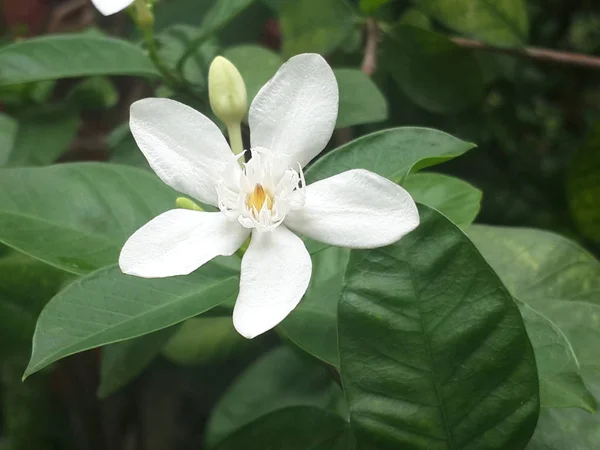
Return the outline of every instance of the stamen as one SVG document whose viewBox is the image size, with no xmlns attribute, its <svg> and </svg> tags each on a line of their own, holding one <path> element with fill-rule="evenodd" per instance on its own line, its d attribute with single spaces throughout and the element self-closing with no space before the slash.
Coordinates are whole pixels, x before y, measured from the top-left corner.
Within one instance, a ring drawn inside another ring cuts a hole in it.
<svg viewBox="0 0 600 450">
<path fill-rule="evenodd" d="M 248 207 L 256 213 L 259 213 L 265 205 L 270 211 L 272 209 L 273 203 L 271 196 L 263 187 L 261 184 L 256 184 L 253 192 L 247 196 L 246 202 Z"/>
</svg>

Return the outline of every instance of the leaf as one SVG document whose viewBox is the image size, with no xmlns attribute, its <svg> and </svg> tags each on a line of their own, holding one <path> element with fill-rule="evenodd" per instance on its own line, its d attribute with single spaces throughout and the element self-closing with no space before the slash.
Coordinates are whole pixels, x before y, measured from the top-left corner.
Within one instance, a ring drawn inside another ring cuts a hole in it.
<svg viewBox="0 0 600 450">
<path fill-rule="evenodd" d="M 309 287 L 301 302 L 287 318 L 278 327 L 287 338 L 307 352 L 335 367 L 339 367 L 339 358 L 337 342 L 337 304 L 341 293 L 344 274 L 350 253 L 348 249 L 333 247 L 328 247 L 311 255 L 313 266 L 313 271 Z"/>
<path fill-rule="evenodd" d="M 154 77 L 159 75 L 142 48 L 120 39 L 82 34 L 67 34 L 65 35 L 55 35 L 33 38 L 11 44 L 0 49 L 0 86 L 53 79 L 98 75 L 128 75 Z"/>
<path fill-rule="evenodd" d="M 18 128 L 17 122 L 13 118 L 6 114 L 0 112 L 0 167 L 4 165 L 7 161 L 12 152 Z"/>
<path fill-rule="evenodd" d="M 37 168 L 0 169 L 0 242 L 47 263 L 76 274 L 83 274 L 116 262 L 122 245 L 131 234 L 152 218 L 173 207 L 177 194 L 165 185 L 156 177 L 146 171 L 112 164 L 92 163 L 77 163 Z"/>
<path fill-rule="evenodd" d="M 37 316 L 50 298 L 59 290 L 61 285 L 69 278 L 68 274 L 17 252 L 0 257 L 0 357 L 4 354 L 13 354 L 17 351 L 28 351 L 30 340 L 34 330 Z"/>
<path fill-rule="evenodd" d="M 353 441 L 347 422 L 335 415 L 314 407 L 299 406 L 275 411 L 259 419 L 243 428 L 215 447 L 215 450 L 273 450 L 277 449 L 294 450 L 349 450 L 354 448 Z"/>
<path fill-rule="evenodd" d="M 469 50 L 460 47 L 445 37 L 427 30 L 404 25 L 399 25 L 386 33 L 386 38 L 382 43 L 383 63 L 394 80 L 402 91 L 420 107 L 433 112 L 446 114 L 455 113 L 479 101 L 483 97 L 484 87 L 482 74 L 477 60 Z"/>
<path fill-rule="evenodd" d="M 341 128 L 370 123 L 379 122 L 386 120 L 388 116 L 387 104 L 383 95 L 371 78 L 358 69 L 335 69 L 334 71 L 338 82 L 340 99 L 339 110 L 336 126 L 336 128 Z"/>
<path fill-rule="evenodd" d="M 501 277 L 513 296 L 526 303 L 552 321 L 568 339 L 580 364 L 580 370 L 576 371 L 566 353 L 546 353 L 537 348 L 537 358 L 544 357 L 544 361 L 539 363 L 541 378 L 552 378 L 553 374 L 570 367 L 571 371 L 563 376 L 563 382 L 556 381 L 552 386 L 547 386 L 547 395 L 563 397 L 563 407 L 569 398 L 578 399 L 570 402 L 570 406 L 595 410 L 595 403 L 590 398 L 588 392 L 577 383 L 573 383 L 581 374 L 587 385 L 587 379 L 600 380 L 600 366 L 597 361 L 596 349 L 600 346 L 600 335 L 594 320 L 600 313 L 600 263 L 583 249 L 567 239 L 553 233 L 541 230 L 479 226 L 469 228 L 469 235 L 487 260 Z M 583 330 L 587 330 L 582 337 Z"/>
<path fill-rule="evenodd" d="M 95 76 L 86 79 L 78 83 L 71 89 L 67 95 L 66 102 L 78 110 L 92 111 L 108 109 L 116 106 L 119 100 L 119 93 L 115 86 L 107 77 L 101 76 Z"/>
<path fill-rule="evenodd" d="M 232 62 L 239 71 L 243 78 L 246 85 L 249 105 L 253 99 L 263 85 L 265 85 L 276 72 L 283 62 L 280 56 L 276 53 L 266 48 L 254 45 L 239 45 L 225 50 L 223 56 Z"/>
<path fill-rule="evenodd" d="M 567 191 L 570 210 L 581 233 L 589 239 L 600 242 L 600 125 L 598 125 L 593 133 L 573 156 L 567 175 Z"/>
<path fill-rule="evenodd" d="M 280 11 L 279 20 L 283 38 L 282 51 L 286 58 L 302 53 L 310 52 L 328 54 L 341 45 L 351 32 L 354 24 L 354 15 L 352 11 L 342 0 L 297 0 L 285 3 Z"/>
<path fill-rule="evenodd" d="M 367 15 L 371 15 L 375 13 L 379 9 L 383 6 L 391 2 L 391 0 L 360 0 L 359 4 L 361 12 Z"/>
<path fill-rule="evenodd" d="M 468 183 L 456 178 L 445 175 L 428 172 L 409 175 L 402 186 L 411 194 L 415 202 L 421 203 L 433 208 L 444 214 L 457 225 L 463 229 L 471 225 L 479 212 L 481 204 L 482 192 Z"/>
<path fill-rule="evenodd" d="M 330 152 L 312 164 L 306 171 L 306 180 L 311 183 L 351 169 L 361 168 L 369 170 L 397 182 L 402 182 L 408 174 L 452 159 L 475 147 L 474 144 L 462 141 L 447 134 L 433 129 L 414 127 L 403 127 L 380 131 L 364 136 L 338 148 Z"/>
<path fill-rule="evenodd" d="M 67 151 L 72 141 L 75 137 L 79 126 L 79 117 L 70 111 L 58 110 L 41 111 L 19 118 L 18 129 L 12 153 L 9 157 L 6 165 L 10 167 L 31 166 L 39 166 L 48 165 L 55 162 L 57 158 Z"/>
<path fill-rule="evenodd" d="M 232 258 L 226 259 L 218 258 L 206 264 L 189 276 L 160 279 L 145 279 L 124 275 L 116 265 L 103 268 L 70 284 L 50 301 L 39 317 L 33 339 L 33 352 L 24 376 L 28 376 L 57 360 L 72 354 L 93 348 L 129 339 L 166 328 L 210 309 L 238 295 L 239 262 Z"/>
<path fill-rule="evenodd" d="M 140 150 L 133 136 L 130 131 L 129 123 L 125 122 L 115 127 L 107 137 L 107 144 L 109 148 L 110 156 L 110 161 L 119 164 L 131 166 L 150 171 L 150 167 L 146 159 Z"/>
<path fill-rule="evenodd" d="M 517 302 L 519 307 L 535 352 L 540 382 L 540 398 L 542 407 L 552 407 L 556 408 L 577 406 L 591 412 L 596 411 L 596 401 L 594 397 L 587 389 L 580 374 L 579 363 L 570 343 L 561 329 L 546 317 L 523 302 Z"/>
<path fill-rule="evenodd" d="M 457 31 L 480 39 L 493 45 L 506 46 L 521 46 L 527 41 L 528 29 L 528 20 L 526 4 L 525 0 L 455 0 L 451 2 L 444 0 L 415 0 L 416 5 L 421 9 L 449 27 Z"/>
<path fill-rule="evenodd" d="M 121 389 L 140 375 L 143 371 L 159 354 L 166 343 L 177 330 L 178 326 L 173 326 L 151 333 L 106 346 L 102 350 L 100 377 L 100 385 L 97 392 L 100 398 L 105 398 Z"/>
<path fill-rule="evenodd" d="M 350 410 L 352 426 L 360 448 L 395 449 L 523 449 L 534 431 L 539 410 L 538 383 L 533 352 L 517 307 L 499 279 L 466 236 L 454 225 L 434 210 L 420 205 L 421 225 L 398 243 L 380 249 L 352 251 L 338 313 L 339 342 L 342 380 Z"/>
<path fill-rule="evenodd" d="M 206 439 L 207 445 L 211 447 L 248 424 L 272 412 L 285 408 L 300 406 L 314 406 L 334 413 L 347 414 L 343 393 L 339 386 L 332 379 L 326 368 L 295 352 L 290 348 L 282 346 L 271 351 L 263 356 L 237 378 L 215 407 L 207 426 Z"/>
</svg>

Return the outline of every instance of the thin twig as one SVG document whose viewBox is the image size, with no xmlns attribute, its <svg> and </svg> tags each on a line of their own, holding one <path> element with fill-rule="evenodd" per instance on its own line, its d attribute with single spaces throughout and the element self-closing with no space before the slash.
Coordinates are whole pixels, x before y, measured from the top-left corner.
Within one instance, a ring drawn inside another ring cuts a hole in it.
<svg viewBox="0 0 600 450">
<path fill-rule="evenodd" d="M 375 72 L 377 68 L 377 51 L 379 35 L 377 24 L 373 18 L 368 18 L 365 27 L 366 39 L 363 59 L 361 67 L 362 72 L 371 77 Z"/>
<path fill-rule="evenodd" d="M 596 57 L 583 54 L 559 51 L 549 49 L 532 47 L 518 48 L 504 48 L 492 46 L 479 41 L 459 37 L 455 37 L 450 39 L 460 47 L 477 50 L 500 53 L 517 57 L 532 59 L 539 61 L 551 62 L 560 64 L 571 65 L 595 69 L 600 69 L 600 57 Z"/>
</svg>

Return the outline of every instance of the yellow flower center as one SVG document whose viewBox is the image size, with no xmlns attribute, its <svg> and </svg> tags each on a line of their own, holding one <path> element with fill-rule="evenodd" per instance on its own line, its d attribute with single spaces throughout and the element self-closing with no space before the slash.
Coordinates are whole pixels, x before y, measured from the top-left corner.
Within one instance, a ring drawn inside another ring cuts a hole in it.
<svg viewBox="0 0 600 450">
<path fill-rule="evenodd" d="M 271 195 L 264 189 L 262 185 L 256 184 L 253 192 L 247 196 L 246 202 L 249 208 L 259 213 L 263 207 L 266 200 L 266 205 L 269 210 L 271 210 L 273 203 Z"/>
</svg>

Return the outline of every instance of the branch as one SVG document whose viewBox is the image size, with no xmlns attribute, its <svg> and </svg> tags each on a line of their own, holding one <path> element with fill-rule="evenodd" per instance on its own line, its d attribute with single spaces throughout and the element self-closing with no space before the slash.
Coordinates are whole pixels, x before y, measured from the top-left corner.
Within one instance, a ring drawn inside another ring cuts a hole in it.
<svg viewBox="0 0 600 450">
<path fill-rule="evenodd" d="M 517 57 L 532 59 L 538 61 L 551 62 L 561 64 L 578 66 L 593 69 L 600 69 L 600 57 L 596 57 L 583 54 L 566 52 L 542 48 L 529 47 L 521 48 L 505 48 L 495 47 L 475 40 L 458 37 L 451 38 L 451 40 L 460 47 L 476 50 L 486 51 L 499 53 Z"/>
<path fill-rule="evenodd" d="M 377 67 L 377 50 L 379 35 L 377 24 L 373 18 L 367 18 L 365 29 L 366 33 L 366 38 L 363 61 L 361 67 L 362 72 L 371 77 L 375 72 Z"/>
</svg>

